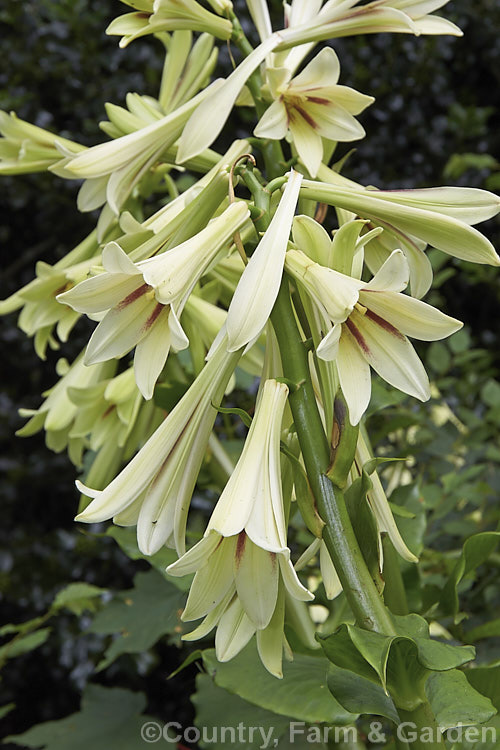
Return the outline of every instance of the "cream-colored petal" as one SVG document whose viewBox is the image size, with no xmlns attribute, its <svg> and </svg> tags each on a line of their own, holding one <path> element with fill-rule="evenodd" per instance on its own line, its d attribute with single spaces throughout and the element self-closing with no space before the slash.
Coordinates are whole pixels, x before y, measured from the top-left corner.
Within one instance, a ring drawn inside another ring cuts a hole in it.
<svg viewBox="0 0 500 750">
<path fill-rule="evenodd" d="M 286 589 L 292 597 L 301 601 L 311 601 L 314 599 L 314 595 L 301 583 L 293 566 L 290 560 L 290 554 L 288 548 L 286 551 L 278 555 L 280 570 Z"/>
<path fill-rule="evenodd" d="M 445 314 L 433 307 L 421 301 L 404 294 L 399 294 L 392 292 L 382 292 L 373 294 L 369 292 L 361 292 L 359 301 L 377 315 L 390 323 L 404 334 L 413 338 L 428 341 L 435 341 L 451 335 L 462 327 L 463 323 Z"/>
<path fill-rule="evenodd" d="M 170 575 L 179 577 L 193 573 L 205 565 L 214 551 L 222 541 L 221 537 L 217 532 L 213 532 L 205 536 L 175 562 L 169 565 L 165 571 Z"/>
<path fill-rule="evenodd" d="M 255 632 L 255 627 L 245 612 L 238 598 L 239 597 L 235 597 L 219 620 L 215 640 L 216 658 L 221 662 L 227 662 L 236 656 L 247 644 Z"/>
<path fill-rule="evenodd" d="M 315 130 L 315 123 L 307 120 L 294 108 L 289 111 L 289 127 L 292 138 L 299 157 L 312 177 L 316 176 L 323 158 L 323 145 L 320 134 Z"/>
<path fill-rule="evenodd" d="M 91 314 L 109 310 L 134 293 L 142 284 L 142 279 L 128 274 L 118 273 L 102 273 L 97 276 L 84 280 L 68 291 L 58 295 L 56 299 L 60 302 L 68 305 L 76 311 Z"/>
<path fill-rule="evenodd" d="M 292 170 L 280 202 L 267 230 L 253 254 L 239 281 L 229 307 L 226 323 L 229 351 L 236 351 L 247 344 L 259 335 L 269 318 L 277 296 L 283 272 L 283 265 L 289 236 L 302 179 L 302 175 Z"/>
<path fill-rule="evenodd" d="M 376 292 L 384 291 L 389 292 L 400 292 L 407 287 L 409 279 L 409 267 L 405 256 L 402 251 L 398 249 L 393 251 L 377 272 L 373 278 L 360 292 L 364 290 Z"/>
<path fill-rule="evenodd" d="M 135 346 L 148 331 L 156 318 L 161 307 L 147 295 L 147 288 L 139 295 L 139 290 L 134 291 L 117 306 L 110 310 L 96 328 L 88 344 L 84 360 L 87 365 L 123 356 Z"/>
<path fill-rule="evenodd" d="M 257 629 L 267 628 L 275 609 L 278 592 L 279 568 L 276 554 L 263 549 L 252 542 L 244 532 L 238 538 L 234 560 L 234 577 L 237 594 L 246 613 Z"/>
<path fill-rule="evenodd" d="M 284 138 L 288 130 L 288 118 L 286 108 L 282 100 L 277 98 L 269 107 L 262 116 L 254 130 L 254 136 L 261 138 L 269 138 L 275 140 L 280 140 Z"/>
<path fill-rule="evenodd" d="M 391 385 L 423 401 L 427 400 L 430 396 L 429 381 L 425 370 L 413 347 L 405 336 L 388 322 L 380 318 L 369 310 L 365 315 L 361 315 L 355 310 L 346 324 L 357 343 L 365 358 L 377 373 Z"/>
<path fill-rule="evenodd" d="M 339 343 L 342 330 L 342 325 L 337 322 L 320 343 L 316 351 L 318 357 L 323 360 L 328 361 L 333 361 L 337 359 L 339 350 Z"/>
<path fill-rule="evenodd" d="M 309 93 L 314 94 L 314 90 L 326 86 L 330 86 L 337 83 L 340 73 L 340 65 L 338 57 L 335 52 L 331 47 L 326 47 L 319 52 L 293 80 L 290 88 L 295 92 Z"/>
<path fill-rule="evenodd" d="M 236 537 L 223 539 L 216 549 L 212 552 L 206 564 L 197 570 L 191 586 L 186 606 L 182 615 L 182 621 L 194 620 L 206 615 L 219 604 L 228 592 L 233 582 L 233 571 L 232 564 L 235 552 Z"/>
<path fill-rule="evenodd" d="M 339 344 L 339 350 L 337 358 L 337 368 L 339 376 L 340 385 L 348 406 L 351 424 L 358 424 L 368 406 L 371 395 L 371 377 L 369 365 L 362 355 L 359 347 L 344 324 Z"/>
<path fill-rule="evenodd" d="M 188 121 L 180 138 L 177 155 L 177 163 L 181 164 L 200 153 L 211 145 L 221 131 L 228 117 L 241 90 L 249 77 L 253 73 L 280 41 L 280 37 L 276 32 L 264 41 L 248 55 L 228 77 L 225 81 L 218 81 L 216 91 L 198 107 Z"/>
<path fill-rule="evenodd" d="M 166 362 L 171 344 L 171 336 L 169 322 L 169 307 L 157 306 L 158 315 L 146 334 L 137 344 L 134 359 L 134 372 L 137 385 L 144 398 L 148 400 L 152 398 L 156 382 Z"/>
</svg>

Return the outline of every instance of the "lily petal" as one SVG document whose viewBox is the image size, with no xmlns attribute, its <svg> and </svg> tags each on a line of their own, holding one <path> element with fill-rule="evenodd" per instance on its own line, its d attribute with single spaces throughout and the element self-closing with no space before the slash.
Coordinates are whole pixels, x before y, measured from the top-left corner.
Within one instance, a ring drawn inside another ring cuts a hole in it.
<svg viewBox="0 0 500 750">
<path fill-rule="evenodd" d="M 342 333 L 339 343 L 339 348 L 337 360 L 337 367 L 341 389 L 348 404 L 350 421 L 353 425 L 358 424 L 368 406 L 371 395 L 371 377 L 369 365 L 362 355 L 359 347 L 349 331 L 343 327 Z"/>
</svg>

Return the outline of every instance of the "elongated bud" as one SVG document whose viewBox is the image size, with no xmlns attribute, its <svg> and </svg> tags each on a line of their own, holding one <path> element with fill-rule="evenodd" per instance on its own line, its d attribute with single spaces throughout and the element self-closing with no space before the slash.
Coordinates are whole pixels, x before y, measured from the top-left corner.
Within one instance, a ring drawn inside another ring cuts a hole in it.
<svg viewBox="0 0 500 750">
<path fill-rule="evenodd" d="M 359 429 L 357 425 L 353 426 L 350 422 L 348 408 L 344 397 L 340 391 L 335 398 L 334 407 L 334 419 L 332 431 L 331 446 L 331 459 L 327 474 L 332 483 L 343 489 L 346 486 L 348 475 L 354 460 Z"/>
</svg>

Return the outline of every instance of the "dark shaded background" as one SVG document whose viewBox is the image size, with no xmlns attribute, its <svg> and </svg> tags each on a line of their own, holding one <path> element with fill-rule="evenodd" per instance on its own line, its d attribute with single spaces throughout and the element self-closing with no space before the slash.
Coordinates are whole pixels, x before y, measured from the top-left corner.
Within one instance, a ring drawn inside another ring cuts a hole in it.
<svg viewBox="0 0 500 750">
<path fill-rule="evenodd" d="M 492 177 L 491 169 L 469 169 L 451 179 L 442 176 L 451 155 L 466 152 L 500 155 L 500 7 L 497 0 L 454 0 L 442 11 L 465 31 L 465 38 L 419 38 L 383 35 L 334 41 L 342 66 L 341 82 L 375 96 L 377 101 L 361 118 L 369 137 L 358 145 L 346 171 L 352 178 L 381 187 L 418 187 L 447 183 L 483 187 Z M 54 455 L 46 449 L 41 435 L 22 440 L 13 436 L 22 423 L 16 409 L 40 405 L 40 392 L 55 382 L 54 364 L 61 354 L 71 359 L 84 344 L 86 328 L 83 321 L 63 353 L 50 353 L 44 365 L 34 354 L 32 344 L 16 327 L 16 314 L 0 319 L 3 389 L 0 401 L 2 523 L 0 527 L 0 586 L 3 622 L 21 622 L 44 612 L 61 586 L 71 580 L 85 580 L 105 587 L 128 588 L 140 564 L 129 561 L 111 540 L 81 535 L 73 523 L 76 504 L 73 467 L 64 455 Z M 104 116 L 104 101 L 123 104 L 127 91 L 156 95 L 162 63 L 160 44 L 149 37 L 124 51 L 118 49 L 117 39 L 104 36 L 105 25 L 126 8 L 116 0 L 4 0 L 0 14 L 3 65 L 0 71 L 0 109 L 15 110 L 20 117 L 89 145 L 105 139 L 96 124 Z M 3 298 L 31 279 L 36 259 L 52 263 L 79 242 L 93 227 L 93 218 L 75 211 L 76 186 L 46 174 L 0 179 L 0 241 Z M 3 721 L 2 734 L 17 733 L 40 721 L 64 716 L 78 708 L 81 688 L 91 673 L 101 642 L 95 634 L 74 639 L 79 631 L 72 616 L 60 616 L 54 623 L 55 630 L 50 640 L 35 652 L 15 660 L 5 668 L 0 689 L 0 705 L 15 700 L 19 707 Z M 499 276 L 491 269 L 449 260 L 450 266 L 467 272 L 452 276 L 441 289 L 448 313 L 464 320 L 470 326 L 474 343 L 498 352 Z M 186 671 L 173 685 L 164 678 L 176 666 L 177 652 L 165 646 L 157 648 L 157 663 L 145 676 L 124 656 L 99 677 L 99 682 L 146 691 L 149 700 L 148 714 L 163 714 L 167 703 L 186 727 L 192 709 L 188 701 L 194 672 Z M 491 221 L 484 229 L 498 246 L 499 224 Z M 273 3 L 278 19 L 282 3 Z M 234 132 L 242 126 L 234 120 Z"/>
</svg>

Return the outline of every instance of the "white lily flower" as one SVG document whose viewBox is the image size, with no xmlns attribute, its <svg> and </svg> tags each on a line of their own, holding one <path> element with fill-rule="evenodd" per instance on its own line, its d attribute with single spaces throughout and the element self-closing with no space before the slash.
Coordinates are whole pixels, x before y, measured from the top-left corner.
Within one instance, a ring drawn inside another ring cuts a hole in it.
<svg viewBox="0 0 500 750">
<path fill-rule="evenodd" d="M 356 34 L 387 32 L 421 34 L 445 34 L 462 36 L 461 30 L 449 21 L 428 14 L 445 4 L 448 0 L 431 0 L 424 2 L 417 0 L 375 0 L 360 6 L 360 0 L 329 0 L 312 20 L 300 26 L 282 31 L 283 42 L 280 46 L 280 50 L 300 43 L 317 41 Z"/>
<path fill-rule="evenodd" d="M 183 554 L 185 548 L 184 535 L 190 500 L 217 412 L 214 404 L 219 404 L 240 354 L 228 354 L 224 341 L 183 397 L 136 455 L 109 485 L 102 491 L 94 490 L 77 481 L 78 488 L 93 501 L 75 519 L 87 523 L 96 523 L 113 518 L 117 524 L 137 524 L 138 546 L 144 554 L 152 555 L 165 544 L 177 549 L 178 554 Z"/>
<path fill-rule="evenodd" d="M 445 187 L 419 190 L 389 191 L 370 190 L 344 180 L 323 165 L 319 172 L 320 178 L 327 175 L 331 183 L 304 180 L 301 189 L 301 195 L 354 213 L 363 218 L 370 219 L 391 231 L 393 227 L 398 231 L 424 242 L 450 255 L 473 262 L 500 266 L 500 260 L 491 243 L 477 230 L 472 225 L 494 216 L 500 212 L 500 198 L 487 191 L 470 188 Z"/>
<path fill-rule="evenodd" d="M 340 69 L 338 58 L 333 49 L 325 48 L 309 63 L 299 75 L 292 79 L 290 70 L 283 68 L 268 71 L 271 92 L 275 100 L 266 111 L 253 132 L 258 137 L 282 140 L 289 130 L 300 158 L 312 176 L 316 176 L 323 157 L 323 138 L 335 141 L 352 141 L 364 137 L 365 132 L 354 116 L 359 114 L 374 101 L 373 97 L 363 95 L 349 87 L 337 85 Z"/>
<path fill-rule="evenodd" d="M 189 117 L 206 97 L 211 96 L 220 84 L 215 82 L 173 112 L 136 131 L 102 144 L 95 146 L 75 155 L 66 150 L 64 159 L 53 166 L 52 171 L 63 170 L 62 174 L 66 177 L 94 179 L 102 178 L 90 186 L 97 188 L 97 194 L 104 190 L 108 203 L 117 215 L 121 207 L 139 180 L 171 145 L 176 141 Z M 97 197 L 97 205 L 101 205 L 102 199 Z"/>
<path fill-rule="evenodd" d="M 430 397 L 429 382 L 424 367 L 407 337 L 430 341 L 437 340 L 450 335 L 463 326 L 461 322 L 444 314 L 427 304 L 401 293 L 407 285 L 409 278 L 408 265 L 402 252 L 396 249 L 369 283 L 346 278 L 346 283 L 351 290 L 355 284 L 359 291 L 358 301 L 343 321 L 336 322 L 317 348 L 317 355 L 322 359 L 336 361 L 340 384 L 348 405 L 351 423 L 357 424 L 368 405 L 371 394 L 370 366 L 386 381 L 400 390 L 424 401 Z M 340 279 L 335 276 L 335 284 L 331 284 L 331 269 L 323 269 L 324 285 L 317 285 L 311 296 L 326 308 L 330 297 L 336 305 Z M 308 293 L 312 286 L 310 282 L 306 286 Z M 316 275 L 321 275 L 321 270 L 316 269 Z"/>
<path fill-rule="evenodd" d="M 228 207 L 220 216 L 212 220 L 205 229 L 175 248 L 147 260 L 134 264 L 117 243 L 108 243 L 103 252 L 103 264 L 106 272 L 82 282 L 69 291 L 59 295 L 57 299 L 78 311 L 91 315 L 106 312 L 88 343 L 85 361 L 87 365 L 123 356 L 135 347 L 134 366 L 137 385 L 146 400 L 152 397 L 155 383 L 163 368 L 171 347 L 177 351 L 186 348 L 189 342 L 179 322 L 179 318 L 186 300 L 194 286 L 221 249 L 248 218 L 249 213 L 245 203 L 238 202 Z"/>
<path fill-rule="evenodd" d="M 281 423 L 288 392 L 287 386 L 274 380 L 266 380 L 241 456 L 214 510 L 202 540 L 166 569 L 169 574 L 179 576 L 196 571 L 182 619 L 187 621 L 206 617 L 200 628 L 204 633 L 218 625 L 216 644 L 224 659 L 229 659 L 243 647 L 256 630 L 260 631 L 268 628 L 277 609 L 280 586 L 284 586 L 294 599 L 305 601 L 314 598 L 299 581 L 290 559 L 290 551 L 286 545 L 286 530 L 281 483 L 280 458 L 280 439 Z M 228 638 L 229 621 L 233 632 L 236 625 L 243 628 L 246 637 Z M 190 637 L 202 637 L 198 631 Z M 233 646 L 228 652 L 229 640 Z"/>
<path fill-rule="evenodd" d="M 240 93 L 248 78 L 275 48 L 281 40 L 279 33 L 274 33 L 264 41 L 245 58 L 225 80 L 217 79 L 212 86 L 217 85 L 217 89 L 191 115 L 182 133 L 179 143 L 177 157 L 177 163 L 181 164 L 199 154 L 213 143 L 221 131 Z"/>
<path fill-rule="evenodd" d="M 235 351 L 244 346 L 257 337 L 263 329 L 270 315 L 278 293 L 283 271 L 283 264 L 302 179 L 302 174 L 292 170 L 277 209 L 265 233 L 253 254 L 239 281 L 229 307 L 226 325 L 230 351 Z"/>
</svg>

